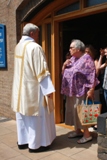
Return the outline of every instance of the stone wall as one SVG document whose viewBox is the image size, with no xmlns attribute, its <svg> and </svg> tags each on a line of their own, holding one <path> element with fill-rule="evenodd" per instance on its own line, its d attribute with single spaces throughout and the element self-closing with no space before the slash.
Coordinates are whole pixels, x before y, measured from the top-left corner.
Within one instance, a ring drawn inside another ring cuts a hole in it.
<svg viewBox="0 0 107 160">
<path fill-rule="evenodd" d="M 97 138 L 98 148 L 98 156 L 99 160 L 107 160 L 107 135 L 99 134 L 98 135 L 98 140 Z"/>
</svg>

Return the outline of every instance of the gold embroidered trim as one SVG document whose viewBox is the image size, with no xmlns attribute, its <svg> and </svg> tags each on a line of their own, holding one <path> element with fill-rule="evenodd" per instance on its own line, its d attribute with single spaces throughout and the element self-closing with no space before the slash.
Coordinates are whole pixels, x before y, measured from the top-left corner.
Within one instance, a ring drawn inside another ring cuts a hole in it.
<svg viewBox="0 0 107 160">
<path fill-rule="evenodd" d="M 22 56 L 15 55 L 15 58 L 19 58 L 22 59 L 24 57 Z"/>
<path fill-rule="evenodd" d="M 17 110 L 19 113 L 20 105 L 20 101 L 21 95 L 22 81 L 23 73 L 24 61 L 25 49 L 27 44 L 31 42 L 27 42 L 24 47 L 23 52 L 21 57 L 22 57 L 21 70 L 20 77 L 20 81 L 18 95 L 18 99 Z M 19 57 L 20 57 L 20 56 L 19 55 Z"/>
<path fill-rule="evenodd" d="M 48 70 L 43 70 L 37 77 L 38 80 L 41 76 L 45 75 L 46 72 L 50 72 Z"/>
</svg>

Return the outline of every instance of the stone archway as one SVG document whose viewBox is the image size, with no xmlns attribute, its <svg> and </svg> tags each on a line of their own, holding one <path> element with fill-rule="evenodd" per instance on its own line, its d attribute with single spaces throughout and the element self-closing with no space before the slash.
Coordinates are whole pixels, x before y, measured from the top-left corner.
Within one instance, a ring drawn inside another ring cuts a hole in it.
<svg viewBox="0 0 107 160">
<path fill-rule="evenodd" d="M 54 0 L 34 0 L 36 1 L 32 0 L 23 0 L 23 1 L 18 7 L 16 10 L 16 27 L 17 37 L 17 41 L 20 39 L 21 35 L 21 24 L 25 22 L 25 23 L 30 21 L 31 18 L 36 14 L 38 14 L 36 13 L 44 8 L 42 7 L 44 7 L 53 1 Z"/>
</svg>

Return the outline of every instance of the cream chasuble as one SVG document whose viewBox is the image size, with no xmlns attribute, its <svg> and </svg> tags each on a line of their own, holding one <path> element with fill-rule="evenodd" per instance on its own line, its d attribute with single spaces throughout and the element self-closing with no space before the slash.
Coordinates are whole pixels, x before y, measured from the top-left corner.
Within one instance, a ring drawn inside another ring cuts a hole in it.
<svg viewBox="0 0 107 160">
<path fill-rule="evenodd" d="M 13 110 L 13 111 L 21 113 L 23 115 L 29 116 L 36 115 L 34 116 L 38 115 L 39 106 L 40 98 L 40 84 L 42 81 L 43 80 L 49 76 L 50 74 L 48 70 L 46 59 L 43 51 L 41 47 L 41 46 L 34 42 L 34 40 L 28 37 L 24 37 L 27 39 L 25 40 L 22 39 L 17 45 L 15 49 L 15 53 L 14 70 L 13 84 L 12 95 L 12 102 L 11 106 Z M 47 94 L 54 92 L 54 91 L 53 87 L 52 90 Z M 48 93 L 44 94 L 45 95 Z"/>
</svg>

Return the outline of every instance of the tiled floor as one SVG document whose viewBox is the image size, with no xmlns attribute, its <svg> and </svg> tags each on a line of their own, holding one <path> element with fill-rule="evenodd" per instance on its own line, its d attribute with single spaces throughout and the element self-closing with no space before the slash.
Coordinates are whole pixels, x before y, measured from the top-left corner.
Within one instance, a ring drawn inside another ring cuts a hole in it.
<svg viewBox="0 0 107 160">
<path fill-rule="evenodd" d="M 78 144 L 77 143 L 78 138 L 68 139 L 67 136 L 73 127 L 69 127 L 62 124 L 63 125 L 56 125 L 56 130 L 57 136 L 55 140 L 51 146 L 50 150 L 46 152 L 38 153 L 30 153 L 29 154 L 28 149 L 24 150 L 19 150 L 16 143 L 17 141 L 16 122 L 13 120 L 9 120 L 3 117 L 1 117 L 0 120 L 0 160 L 91 160 L 98 160 L 97 155 L 97 133 L 90 128 L 90 131 L 93 137 L 93 140 L 90 142 L 82 145 Z"/>
</svg>

